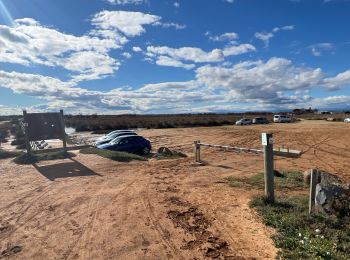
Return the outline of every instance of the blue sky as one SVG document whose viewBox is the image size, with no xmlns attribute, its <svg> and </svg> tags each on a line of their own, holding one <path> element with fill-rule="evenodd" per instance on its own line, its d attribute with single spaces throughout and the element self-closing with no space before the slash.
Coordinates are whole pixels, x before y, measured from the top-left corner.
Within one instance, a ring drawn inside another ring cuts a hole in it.
<svg viewBox="0 0 350 260">
<path fill-rule="evenodd" d="M 97 113 L 110 114 L 133 113 L 181 113 L 274 110 L 282 110 L 309 106 L 325 109 L 350 109 L 350 0 L 167 0 L 163 1 L 147 0 L 0 0 L 0 114 L 21 113 L 22 108 L 34 112 L 64 110 L 68 113 Z"/>
</svg>

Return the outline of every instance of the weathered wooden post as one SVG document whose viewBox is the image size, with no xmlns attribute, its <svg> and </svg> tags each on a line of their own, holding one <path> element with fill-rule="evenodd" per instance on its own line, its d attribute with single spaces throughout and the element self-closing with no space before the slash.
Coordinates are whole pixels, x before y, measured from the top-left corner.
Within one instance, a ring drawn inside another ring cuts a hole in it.
<svg viewBox="0 0 350 260">
<path fill-rule="evenodd" d="M 273 147 L 273 135 L 271 134 L 266 133 L 262 133 L 262 144 L 264 148 L 264 170 L 265 190 L 265 194 L 266 198 L 269 202 L 273 203 L 275 199 L 274 196 L 274 168 Z"/>
<path fill-rule="evenodd" d="M 200 162 L 200 141 L 196 141 L 194 142 L 195 146 L 195 160 L 196 162 Z"/>
<path fill-rule="evenodd" d="M 309 204 L 309 214 L 311 214 L 314 208 L 315 204 L 316 186 L 318 183 L 318 174 L 317 170 L 313 169 L 311 169 L 310 174 L 310 187 Z"/>
<path fill-rule="evenodd" d="M 64 117 L 63 110 L 60 110 L 60 120 L 62 135 L 62 139 L 64 151 L 67 151 L 67 144 L 66 137 L 65 128 Z"/>
<path fill-rule="evenodd" d="M 27 111 L 25 110 L 23 110 L 23 128 L 22 128 L 24 132 L 25 136 L 25 141 L 27 153 L 29 156 L 31 153 L 31 147 L 28 135 L 28 124 Z"/>
</svg>

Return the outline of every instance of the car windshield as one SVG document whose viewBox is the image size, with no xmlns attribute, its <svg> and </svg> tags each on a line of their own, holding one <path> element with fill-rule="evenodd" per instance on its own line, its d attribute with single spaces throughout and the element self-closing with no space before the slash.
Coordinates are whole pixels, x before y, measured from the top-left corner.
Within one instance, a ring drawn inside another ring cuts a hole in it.
<svg viewBox="0 0 350 260">
<path fill-rule="evenodd" d="M 118 137 L 114 139 L 109 143 L 114 144 L 118 144 L 120 140 L 124 139 L 120 137 Z"/>
</svg>

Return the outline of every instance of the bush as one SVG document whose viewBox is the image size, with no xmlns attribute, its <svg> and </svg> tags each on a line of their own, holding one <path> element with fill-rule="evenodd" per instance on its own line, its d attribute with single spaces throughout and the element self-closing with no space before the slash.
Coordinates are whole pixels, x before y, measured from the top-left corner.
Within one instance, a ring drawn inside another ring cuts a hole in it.
<svg viewBox="0 0 350 260">
<path fill-rule="evenodd" d="M 0 159 L 2 159 L 13 158 L 18 156 L 22 154 L 22 152 L 13 151 L 9 151 L 1 150 L 0 148 Z"/>
<path fill-rule="evenodd" d="M 19 155 L 14 160 L 15 163 L 20 164 L 31 164 L 36 163 L 40 161 L 51 160 L 63 159 L 70 158 L 75 156 L 75 154 L 63 151 L 59 151 L 57 152 L 50 152 L 39 154 L 32 154 L 28 155 L 27 153 Z"/>
<path fill-rule="evenodd" d="M 102 157 L 110 159 L 115 161 L 124 162 L 129 162 L 133 160 L 138 160 L 143 161 L 147 160 L 147 159 L 141 156 L 129 153 L 124 152 L 120 152 L 107 150 L 103 150 L 95 148 L 88 148 L 80 150 L 80 153 L 85 154 L 96 154 Z"/>
<path fill-rule="evenodd" d="M 273 235 L 272 237 L 277 247 L 281 249 L 278 256 L 283 259 L 349 259 L 350 253 L 350 249 L 349 245 L 350 241 L 350 218 L 339 218 L 335 216 L 331 216 L 319 214 L 308 215 L 308 196 L 302 197 L 295 197 L 279 199 L 274 203 L 268 203 L 264 197 L 256 197 L 251 202 L 251 207 L 254 207 L 262 217 L 265 224 L 274 228 L 277 230 L 277 234 Z"/>
<path fill-rule="evenodd" d="M 276 188 L 285 189 L 294 189 L 292 190 L 306 188 L 306 185 L 303 179 L 303 174 L 300 172 L 287 172 L 281 177 L 277 177 L 275 176 L 274 180 L 275 186 Z M 231 176 L 227 178 L 228 181 L 230 186 L 237 187 L 242 187 L 240 186 L 247 187 L 253 187 L 259 189 L 264 189 L 264 173 L 256 173 L 258 174 L 248 177 L 239 177 Z"/>
</svg>

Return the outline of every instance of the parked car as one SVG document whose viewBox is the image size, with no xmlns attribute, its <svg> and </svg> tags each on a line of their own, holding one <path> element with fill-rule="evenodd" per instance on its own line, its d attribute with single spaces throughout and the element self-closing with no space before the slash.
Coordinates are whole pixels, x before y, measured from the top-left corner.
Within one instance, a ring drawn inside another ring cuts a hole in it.
<svg viewBox="0 0 350 260">
<path fill-rule="evenodd" d="M 146 139 L 141 136 L 133 135 L 126 135 L 128 136 L 123 136 L 119 137 L 108 143 L 100 145 L 97 146 L 98 149 L 103 149 L 107 150 L 120 151 L 131 153 L 148 154 L 149 154 L 152 148 L 151 145 L 150 141 Z"/>
<path fill-rule="evenodd" d="M 271 123 L 265 118 L 259 117 L 258 118 L 254 118 L 252 121 L 253 124 L 267 124 Z"/>
<path fill-rule="evenodd" d="M 248 125 L 252 124 L 252 120 L 250 119 L 243 118 L 241 119 L 234 124 L 238 125 Z"/>
<path fill-rule="evenodd" d="M 346 123 L 350 123 L 350 118 L 347 118 L 343 121 Z"/>
<path fill-rule="evenodd" d="M 111 138 L 109 137 L 117 133 L 123 133 L 121 132 L 125 133 L 123 132 L 130 133 L 135 133 L 134 131 L 130 130 L 117 130 L 110 132 L 107 134 L 103 136 L 98 139 L 97 140 L 96 142 L 102 141 Z"/>
<path fill-rule="evenodd" d="M 276 123 L 290 123 L 292 120 L 290 116 L 286 115 L 274 115 L 273 122 Z"/>
<path fill-rule="evenodd" d="M 121 132 L 116 132 L 107 136 L 103 139 L 96 142 L 96 146 L 99 145 L 108 143 L 119 137 L 123 136 L 132 135 L 132 136 L 137 135 L 135 132 L 127 132 L 119 131 Z"/>
</svg>

